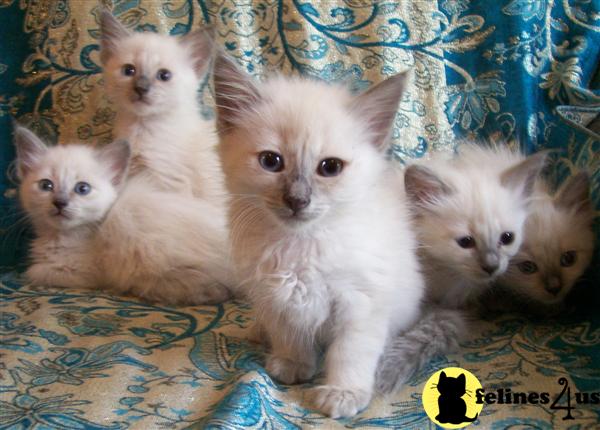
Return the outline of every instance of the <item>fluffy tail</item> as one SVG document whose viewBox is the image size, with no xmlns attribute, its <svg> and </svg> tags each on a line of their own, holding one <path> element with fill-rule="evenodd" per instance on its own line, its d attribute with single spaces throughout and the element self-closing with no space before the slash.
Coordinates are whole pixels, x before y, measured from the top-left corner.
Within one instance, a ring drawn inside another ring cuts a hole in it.
<svg viewBox="0 0 600 430">
<path fill-rule="evenodd" d="M 453 309 L 447 309 L 436 307 L 426 308 L 420 319 L 409 329 L 399 334 L 389 342 L 379 363 L 376 378 L 376 389 L 383 394 L 388 394 L 398 391 L 407 380 L 429 362 L 435 356 L 448 353 L 458 349 L 460 339 L 466 330 L 466 321 L 463 312 Z"/>
</svg>

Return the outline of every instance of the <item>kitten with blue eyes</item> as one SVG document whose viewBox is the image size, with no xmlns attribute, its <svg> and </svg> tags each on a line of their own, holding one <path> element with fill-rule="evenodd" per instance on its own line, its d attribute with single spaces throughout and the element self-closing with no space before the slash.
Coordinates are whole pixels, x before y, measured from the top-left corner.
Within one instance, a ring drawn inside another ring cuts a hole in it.
<svg viewBox="0 0 600 430">
<path fill-rule="evenodd" d="M 526 158 L 522 155 L 505 147 L 487 147 L 472 145 L 462 145 L 457 156 L 450 159 L 442 155 L 423 163 L 410 165 L 405 172 L 405 188 L 413 207 L 414 220 L 420 245 L 419 253 L 426 282 L 426 306 L 422 317 L 415 326 L 395 338 L 387 347 L 378 369 L 377 389 L 385 394 L 395 391 L 418 369 L 422 368 L 433 356 L 456 350 L 467 325 L 463 309 L 468 308 L 492 287 L 493 283 L 507 270 L 510 261 L 518 252 L 524 239 L 524 228 L 533 194 L 535 181 L 544 166 L 546 153 L 539 153 Z"/>
<path fill-rule="evenodd" d="M 140 175 L 125 182 L 130 155 L 129 145 L 124 141 L 117 141 L 99 149 L 77 144 L 48 147 L 31 131 L 16 125 L 17 172 L 21 182 L 19 192 L 22 205 L 31 220 L 37 236 L 31 247 L 31 264 L 25 275 L 33 284 L 77 288 L 100 288 L 122 294 L 134 294 L 146 299 L 164 304 L 199 304 L 221 302 L 230 295 L 225 285 L 230 278 L 227 265 L 225 229 L 225 219 L 215 207 L 199 199 L 157 189 L 149 179 Z"/>
<path fill-rule="evenodd" d="M 524 237 L 523 230 L 536 179 L 544 165 L 547 154 L 540 153 L 527 157 L 505 147 L 486 147 L 475 145 L 464 145 L 459 148 L 458 155 L 449 160 L 441 156 L 422 164 L 415 164 L 408 167 L 405 173 L 405 189 L 413 205 L 415 223 L 420 245 L 420 255 L 424 264 L 428 299 L 445 307 L 461 307 L 487 289 L 507 269 L 510 259 L 518 252 Z"/>
<path fill-rule="evenodd" d="M 332 418 L 352 416 L 368 405 L 373 393 L 375 369 L 388 337 L 411 324 L 417 318 L 423 289 L 423 282 L 414 250 L 415 243 L 405 202 L 397 197 L 402 178 L 384 155 L 389 133 L 406 81 L 405 74 L 392 77 L 359 96 L 352 96 L 346 89 L 307 79 L 275 77 L 264 83 L 255 82 L 224 56 L 218 56 L 215 66 L 215 89 L 222 157 L 226 180 L 232 199 L 229 215 L 233 259 L 243 292 L 248 296 L 257 313 L 257 321 L 271 348 L 266 364 L 267 373 L 285 384 L 312 379 L 317 369 L 317 350 L 325 346 L 324 383 L 317 388 L 314 398 L 317 407 Z"/>
<path fill-rule="evenodd" d="M 198 92 L 200 83 L 212 55 L 213 43 L 208 30 L 198 30 L 179 38 L 150 32 L 130 32 L 108 10 L 101 12 L 101 48 L 100 55 L 104 70 L 105 88 L 117 111 L 114 138 L 128 140 L 132 148 L 131 176 L 141 172 L 153 180 L 158 187 L 167 190 L 187 193 L 219 203 L 224 199 L 224 192 L 221 167 L 215 148 L 217 141 L 213 122 L 203 120 L 199 114 Z"/>
<path fill-rule="evenodd" d="M 589 192 L 590 182 L 588 173 L 582 172 L 569 177 L 556 193 L 551 193 L 545 181 L 541 179 L 537 182 L 536 187 L 525 226 L 523 243 L 519 251 L 512 259 L 506 272 L 498 280 L 498 290 L 489 296 L 485 303 L 492 307 L 497 306 L 498 296 L 504 294 L 513 298 L 507 301 L 516 306 L 529 304 L 532 309 L 539 307 L 547 309 L 551 307 L 559 309 L 563 301 L 590 263 L 593 255 L 594 243 L 594 235 L 592 225 L 595 215 Z"/>
</svg>

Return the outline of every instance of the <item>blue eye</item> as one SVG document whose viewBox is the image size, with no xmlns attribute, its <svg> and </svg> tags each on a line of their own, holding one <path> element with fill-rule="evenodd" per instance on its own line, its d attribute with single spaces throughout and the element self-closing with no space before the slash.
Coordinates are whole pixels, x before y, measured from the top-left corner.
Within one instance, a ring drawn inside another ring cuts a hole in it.
<svg viewBox="0 0 600 430">
<path fill-rule="evenodd" d="M 283 170 L 284 166 L 284 161 L 283 157 L 279 154 L 275 152 L 269 151 L 264 151 L 259 154 L 259 162 L 262 168 L 268 171 L 273 172 L 279 172 Z"/>
<path fill-rule="evenodd" d="M 325 177 L 331 177 L 336 176 L 340 174 L 344 166 L 344 164 L 342 160 L 338 158 L 329 158 L 321 161 L 317 170 L 318 174 Z"/>
<path fill-rule="evenodd" d="M 122 68 L 122 72 L 125 76 L 129 76 L 130 77 L 135 75 L 136 73 L 136 69 L 134 65 L 130 64 L 125 64 Z"/>
<path fill-rule="evenodd" d="M 43 179 L 38 182 L 39 189 L 43 191 L 48 192 L 53 191 L 54 187 L 54 185 L 52 181 L 48 179 Z"/>
<path fill-rule="evenodd" d="M 79 182 L 75 185 L 74 190 L 74 192 L 79 195 L 88 195 L 91 190 L 91 185 L 85 182 Z"/>
<path fill-rule="evenodd" d="M 172 75 L 170 71 L 167 69 L 160 69 L 157 73 L 157 79 L 161 81 L 166 81 L 170 80 Z"/>
<path fill-rule="evenodd" d="M 471 236 L 465 236 L 457 239 L 456 240 L 457 244 L 462 248 L 469 249 L 467 248 L 472 248 L 476 246 L 476 242 L 475 239 Z"/>
</svg>

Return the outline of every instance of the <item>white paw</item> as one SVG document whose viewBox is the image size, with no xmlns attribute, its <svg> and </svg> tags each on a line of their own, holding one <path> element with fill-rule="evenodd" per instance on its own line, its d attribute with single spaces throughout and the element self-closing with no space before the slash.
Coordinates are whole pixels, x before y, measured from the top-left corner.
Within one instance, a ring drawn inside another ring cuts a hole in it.
<svg viewBox="0 0 600 430">
<path fill-rule="evenodd" d="M 285 384 L 293 384 L 297 382 L 308 380 L 312 378 L 316 370 L 314 365 L 306 363 L 297 362 L 284 358 L 271 355 L 267 358 L 266 369 L 270 376 Z"/>
<path fill-rule="evenodd" d="M 358 412 L 367 407 L 371 399 L 371 393 L 366 390 L 356 389 L 352 390 L 328 385 L 323 385 L 315 389 L 316 393 L 315 400 L 317 408 L 321 410 L 324 414 L 328 415 L 333 418 L 351 417 L 357 414 Z"/>
<path fill-rule="evenodd" d="M 213 305 L 220 304 L 228 300 L 232 297 L 231 293 L 228 288 L 220 284 L 212 284 L 198 291 L 191 298 L 185 297 L 181 300 L 184 304 L 201 305 Z"/>
</svg>

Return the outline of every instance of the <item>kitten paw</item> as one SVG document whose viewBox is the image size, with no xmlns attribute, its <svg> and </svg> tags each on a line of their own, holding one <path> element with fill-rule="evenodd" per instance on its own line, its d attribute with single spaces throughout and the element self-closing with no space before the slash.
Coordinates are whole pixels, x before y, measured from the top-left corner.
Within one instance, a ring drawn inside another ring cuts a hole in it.
<svg viewBox="0 0 600 430">
<path fill-rule="evenodd" d="M 209 287 L 204 288 L 198 292 L 190 299 L 184 297 L 184 303 L 189 300 L 191 300 L 191 303 L 187 303 L 194 305 L 213 305 L 220 304 L 232 298 L 232 295 L 228 288 L 220 284 L 216 284 Z"/>
<path fill-rule="evenodd" d="M 311 379 L 314 375 L 316 370 L 315 365 L 293 361 L 285 358 L 274 356 L 270 356 L 267 358 L 266 369 L 270 376 L 285 384 L 292 384 Z"/>
<path fill-rule="evenodd" d="M 363 409 L 367 407 L 371 399 L 371 393 L 365 390 L 358 389 L 352 390 L 333 386 L 325 385 L 316 388 L 315 399 L 317 408 L 334 419 L 353 416 Z"/>
</svg>

